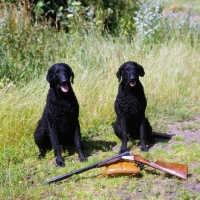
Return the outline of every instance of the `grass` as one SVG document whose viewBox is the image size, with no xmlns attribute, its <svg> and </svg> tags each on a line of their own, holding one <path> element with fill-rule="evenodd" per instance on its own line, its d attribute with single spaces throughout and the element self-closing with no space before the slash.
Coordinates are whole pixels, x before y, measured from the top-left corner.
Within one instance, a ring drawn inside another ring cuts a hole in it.
<svg viewBox="0 0 200 200">
<path fill-rule="evenodd" d="M 80 121 L 83 128 L 83 132 L 91 133 L 95 131 L 101 130 L 106 131 L 105 126 L 109 127 L 113 121 L 115 116 L 113 106 L 117 91 L 118 85 L 117 79 L 115 74 L 122 63 L 128 60 L 133 60 L 143 65 L 146 74 L 141 80 L 144 86 L 148 101 L 147 114 L 153 126 L 159 124 L 162 119 L 169 118 L 178 121 L 185 120 L 191 118 L 195 112 L 199 112 L 196 106 L 199 98 L 198 92 L 200 83 L 198 74 L 199 62 L 198 52 L 194 49 L 188 49 L 182 44 L 159 45 L 159 49 L 155 49 L 150 53 L 144 54 L 139 51 L 135 51 L 132 47 L 133 43 L 128 44 L 124 41 L 110 42 L 101 39 L 91 46 L 93 42 L 89 37 L 77 50 L 77 53 L 69 52 L 72 62 L 67 62 L 73 69 L 75 74 L 74 87 L 80 106 Z M 25 86 L 19 89 L 15 86 L 8 91 L 1 94 L 1 121 L 3 125 L 2 130 L 5 134 L 7 138 L 12 138 L 13 142 L 18 140 L 22 133 L 33 132 L 37 120 L 40 116 L 45 103 L 45 100 L 48 89 L 48 84 L 45 79 L 45 73 L 39 79 L 26 84 Z M 83 54 L 87 51 L 89 56 L 83 55 L 80 53 L 83 48 L 84 50 Z M 59 59 L 57 62 L 65 62 L 70 59 Z M 189 112 L 192 107 L 194 112 Z M 5 145 L 6 137 L 3 141 Z M 100 56 L 97 52 L 101 52 Z M 13 118 L 9 118 L 12 114 Z M 21 123 L 17 123 L 20 119 Z"/>
<path fill-rule="evenodd" d="M 167 177 L 158 171 L 154 171 L 147 167 L 142 171 L 140 176 L 132 178 L 128 177 L 106 178 L 96 179 L 97 174 L 102 173 L 104 169 L 94 169 L 48 186 L 41 185 L 42 182 L 55 177 L 100 161 L 117 154 L 120 146 L 120 142 L 113 133 L 112 124 L 115 118 L 113 106 L 118 87 L 116 73 L 120 65 L 129 60 L 136 61 L 145 68 L 145 76 L 140 79 L 143 84 L 148 103 L 146 113 L 155 132 L 166 132 L 168 123 L 174 121 L 182 121 L 190 119 L 200 112 L 199 101 L 200 97 L 199 50 L 199 43 L 191 43 L 191 34 L 184 35 L 184 40 L 180 40 L 176 37 L 171 37 L 171 40 L 157 44 L 148 44 L 138 48 L 136 39 L 129 41 L 123 37 L 116 38 L 104 37 L 94 33 L 84 36 L 74 33 L 74 35 L 66 35 L 61 32 L 56 34 L 29 29 L 22 34 L 20 27 L 13 27 L 21 33 L 11 41 L 4 52 L 1 66 L 5 66 L 9 69 L 14 66 L 16 76 L 4 77 L 0 80 L 0 175 L 0 199 L 73 199 L 148 199 L 163 199 L 167 196 L 175 195 L 171 199 L 200 199 L 199 195 L 183 184 L 200 184 L 199 166 L 200 148 L 194 137 L 191 144 L 186 145 L 182 136 L 173 137 L 173 146 L 169 147 L 168 143 L 158 143 L 148 153 L 140 153 L 146 158 L 153 161 L 158 160 L 181 163 L 189 165 L 189 173 L 193 174 L 185 181 L 172 177 Z M 83 143 L 86 147 L 85 151 L 89 161 L 85 163 L 80 163 L 73 147 L 69 147 L 69 151 L 62 152 L 67 166 L 63 168 L 55 167 L 52 150 L 42 161 L 37 159 L 38 150 L 33 139 L 33 133 L 44 108 L 48 85 L 46 78 L 46 69 L 57 62 L 65 62 L 71 66 L 75 74 L 73 87 L 80 105 L 80 120 Z M 139 147 L 134 143 L 129 142 L 129 150 L 140 151 Z M 1 44 L 7 44 L 7 38 L 2 36 Z M 193 33 L 194 41 L 198 41 L 198 34 Z M 17 77 L 22 71 L 24 76 Z M 193 132 L 194 126 L 188 128 Z M 6 36 L 6 31 L 1 34 Z"/>
<path fill-rule="evenodd" d="M 188 49 L 187 45 L 176 43 L 164 44 L 156 47 L 147 53 L 135 50 L 132 42 L 128 43 L 122 40 L 116 41 L 88 38 L 82 41 L 82 44 L 74 51 L 69 51 L 65 58 L 62 58 L 56 62 L 72 61 L 68 62 L 73 69 L 75 74 L 75 78 L 73 87 L 79 101 L 80 107 L 80 120 L 84 145 L 87 146 L 86 154 L 91 155 L 88 163 L 80 163 L 77 158 L 77 154 L 69 155 L 69 152 L 63 152 L 67 166 L 66 168 L 57 168 L 52 164 L 53 156 L 53 151 L 49 152 L 44 160 L 40 161 L 36 159 L 38 151 L 33 140 L 33 134 L 37 121 L 40 117 L 45 103 L 46 96 L 48 89 L 48 84 L 45 79 L 45 74 L 42 74 L 40 78 L 20 87 L 13 86 L 5 92 L 1 92 L 1 102 L 0 106 L 1 114 L 0 118 L 1 124 L 0 144 L 1 148 L 1 194 L 3 199 L 118 199 L 122 199 L 123 193 L 127 195 L 130 191 L 131 184 L 136 184 L 138 180 L 142 181 L 147 181 L 149 187 L 139 185 L 134 191 L 141 194 L 145 198 L 145 194 L 151 191 L 153 174 L 143 171 L 142 178 L 131 179 L 126 177 L 122 177 L 111 179 L 96 179 L 95 176 L 102 172 L 103 169 L 93 170 L 81 174 L 59 183 L 48 186 L 41 186 L 41 182 L 56 176 L 63 174 L 99 161 L 118 153 L 112 151 L 112 146 L 121 143 L 114 135 L 111 125 L 115 117 L 113 106 L 118 86 L 117 79 L 115 75 L 118 68 L 122 63 L 128 60 L 133 60 L 138 62 L 144 67 L 146 74 L 141 80 L 144 86 L 148 102 L 147 114 L 152 124 L 155 131 L 164 131 L 158 127 L 160 123 L 167 120 L 174 121 L 184 120 L 190 118 L 200 111 L 199 110 L 196 103 L 200 97 L 198 92 L 200 88 L 199 74 L 197 71 L 199 67 L 199 61 L 198 51 L 194 49 Z M 183 163 L 188 164 L 199 161 L 199 146 L 193 143 L 193 148 L 178 143 L 168 152 L 161 150 L 157 147 L 143 156 L 153 160 L 160 159 L 167 161 Z M 140 147 L 130 144 L 130 148 L 138 152 Z M 156 176 L 156 181 L 163 180 L 162 176 L 159 172 Z M 152 199 L 159 195 L 154 191 Z M 182 138 L 176 137 L 175 140 L 182 142 Z M 137 192 L 142 187 L 141 192 Z M 181 190 L 180 195 L 184 192 Z M 86 185 L 89 185 L 86 190 Z"/>
<path fill-rule="evenodd" d="M 175 136 L 174 135 L 173 140 L 178 141 L 184 141 L 184 137 L 182 136 Z"/>
<path fill-rule="evenodd" d="M 171 10 L 172 11 L 180 11 L 187 12 L 189 9 L 194 10 L 198 13 L 200 13 L 200 8 L 199 1 L 197 0 L 193 0 L 189 2 L 186 0 L 176 0 L 178 1 L 170 0 L 164 0 L 162 1 L 164 6 L 167 7 L 168 7 L 169 11 Z"/>
</svg>

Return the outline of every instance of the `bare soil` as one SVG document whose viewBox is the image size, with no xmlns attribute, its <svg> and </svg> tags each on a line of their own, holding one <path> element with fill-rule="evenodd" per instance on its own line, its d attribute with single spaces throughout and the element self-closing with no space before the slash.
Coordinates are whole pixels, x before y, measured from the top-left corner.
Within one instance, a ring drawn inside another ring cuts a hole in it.
<svg viewBox="0 0 200 200">
<path fill-rule="evenodd" d="M 167 134 L 174 136 L 181 136 L 183 139 L 185 144 L 189 145 L 190 144 L 195 141 L 196 143 L 200 144 L 200 115 L 196 115 L 195 118 L 189 121 L 179 122 L 175 122 L 168 125 L 169 129 L 167 132 Z M 165 148 L 170 148 L 173 144 L 177 142 L 178 141 L 170 140 L 167 147 Z"/>
<path fill-rule="evenodd" d="M 200 159 L 199 162 L 194 163 L 190 163 L 188 167 L 189 171 L 187 180 L 181 180 L 172 176 L 165 175 L 157 172 L 152 172 L 152 178 L 145 181 L 145 178 L 142 179 L 138 178 L 138 183 L 136 187 L 129 191 L 125 188 L 129 188 L 131 184 L 131 179 L 126 182 L 122 188 L 119 193 L 123 200 L 142 199 L 151 199 L 151 196 L 156 197 L 158 199 L 165 200 L 183 199 L 184 195 L 184 199 L 200 199 L 200 182 L 199 178 L 194 175 L 190 173 L 196 167 L 200 166 Z M 172 138 L 163 144 L 164 140 L 160 138 L 156 139 L 156 144 L 149 149 L 150 153 L 154 148 L 156 148 L 168 151 L 176 144 L 184 144 L 189 145 L 193 143 L 200 144 L 200 115 L 196 115 L 195 118 L 189 121 L 179 122 L 175 122 L 168 125 L 169 127 L 167 134 L 172 136 Z M 191 198 L 191 195 L 195 197 Z M 186 196 L 189 194 L 189 197 Z"/>
</svg>

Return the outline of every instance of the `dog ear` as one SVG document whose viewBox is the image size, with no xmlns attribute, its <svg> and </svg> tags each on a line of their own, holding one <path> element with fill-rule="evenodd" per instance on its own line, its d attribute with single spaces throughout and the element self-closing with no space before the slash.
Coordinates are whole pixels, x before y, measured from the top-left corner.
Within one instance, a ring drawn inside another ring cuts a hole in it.
<svg viewBox="0 0 200 200">
<path fill-rule="evenodd" d="M 46 76 L 46 79 L 50 84 L 51 80 L 51 73 L 50 69 L 49 69 Z"/>
<path fill-rule="evenodd" d="M 139 76 L 143 77 L 145 74 L 144 69 L 141 65 L 137 64 L 139 71 Z"/>
<path fill-rule="evenodd" d="M 73 82 L 74 78 L 74 73 L 71 68 L 71 83 L 75 83 Z"/>
<path fill-rule="evenodd" d="M 118 77 L 118 82 L 122 81 L 121 80 L 122 75 L 123 77 L 123 66 L 124 65 L 120 66 L 117 73 L 116 72 L 117 79 Z"/>
</svg>

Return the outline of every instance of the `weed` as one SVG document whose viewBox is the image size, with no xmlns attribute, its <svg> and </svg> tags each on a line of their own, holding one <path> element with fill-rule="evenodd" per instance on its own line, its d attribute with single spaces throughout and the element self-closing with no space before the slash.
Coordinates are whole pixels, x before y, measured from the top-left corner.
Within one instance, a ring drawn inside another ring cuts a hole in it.
<svg viewBox="0 0 200 200">
<path fill-rule="evenodd" d="M 182 136 L 174 136 L 173 139 L 175 141 L 184 141 L 184 137 Z"/>
<path fill-rule="evenodd" d="M 149 43 L 153 42 L 156 38 L 157 37 L 156 34 L 157 30 L 161 27 L 161 22 L 162 16 L 160 12 L 160 8 L 161 6 L 159 1 L 155 2 L 143 0 L 138 3 L 139 4 L 138 8 L 139 7 L 138 11 L 135 12 L 136 16 L 132 18 L 135 20 L 137 33 L 138 35 L 138 39 L 139 43 L 138 46 L 140 46 L 144 43 Z"/>
<path fill-rule="evenodd" d="M 195 124 L 186 124 L 188 125 L 181 124 L 180 127 L 177 127 L 178 130 L 183 131 L 188 130 L 192 132 L 194 132 L 200 129 L 200 126 L 199 126 Z"/>
<path fill-rule="evenodd" d="M 200 126 L 196 126 L 193 124 L 189 124 L 187 127 L 187 129 L 191 131 L 192 132 L 194 132 L 200 129 Z"/>
<path fill-rule="evenodd" d="M 182 188 L 176 192 L 178 193 L 178 194 L 176 198 L 174 198 L 178 200 L 179 199 L 187 200 L 199 198 L 199 195 L 194 193 L 188 193 L 188 189 L 184 188 Z"/>
</svg>

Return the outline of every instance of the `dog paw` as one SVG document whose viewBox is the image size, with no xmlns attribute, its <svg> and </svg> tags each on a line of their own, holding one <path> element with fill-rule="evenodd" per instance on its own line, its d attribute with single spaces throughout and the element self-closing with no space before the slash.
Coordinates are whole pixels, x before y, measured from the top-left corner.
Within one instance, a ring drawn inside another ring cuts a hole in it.
<svg viewBox="0 0 200 200">
<path fill-rule="evenodd" d="M 80 157 L 80 162 L 87 162 L 88 161 L 87 157 L 83 156 L 84 157 Z"/>
<path fill-rule="evenodd" d="M 56 159 L 56 165 L 62 167 L 66 166 L 65 165 L 64 161 L 62 160 L 60 160 Z"/>
<path fill-rule="evenodd" d="M 46 156 L 43 154 L 39 154 L 38 157 L 40 159 L 42 159 Z"/>
<path fill-rule="evenodd" d="M 119 152 L 119 154 L 121 154 L 127 151 L 127 149 L 121 149 Z"/>
<path fill-rule="evenodd" d="M 148 148 L 146 146 L 145 148 L 141 147 L 141 151 L 147 152 L 148 150 Z"/>
</svg>

